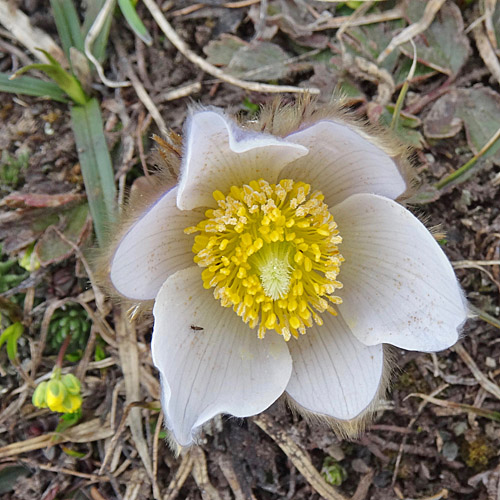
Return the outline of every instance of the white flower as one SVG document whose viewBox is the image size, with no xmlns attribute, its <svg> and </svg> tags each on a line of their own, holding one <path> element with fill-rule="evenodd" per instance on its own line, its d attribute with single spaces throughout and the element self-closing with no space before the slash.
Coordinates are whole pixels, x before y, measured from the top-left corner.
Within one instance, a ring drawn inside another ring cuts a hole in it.
<svg viewBox="0 0 500 500">
<path fill-rule="evenodd" d="M 268 110 L 258 123 L 241 126 L 216 109 L 194 111 L 186 123 L 179 185 L 163 193 L 128 229 L 112 253 L 110 278 L 118 293 L 135 301 L 155 300 L 152 357 L 161 375 L 163 408 L 168 427 L 179 444 L 190 445 L 201 425 L 222 412 L 243 418 L 265 410 L 284 393 L 302 410 L 333 419 L 346 429 L 359 420 L 385 388 L 386 361 L 383 344 L 427 352 L 448 348 L 458 340 L 458 330 L 466 317 L 466 304 L 448 259 L 423 224 L 395 200 L 408 188 L 397 164 L 404 163 L 403 155 L 389 140 L 370 134 L 338 112 L 312 113 L 305 107 Z M 274 131 L 276 135 L 254 130 Z"/>
</svg>

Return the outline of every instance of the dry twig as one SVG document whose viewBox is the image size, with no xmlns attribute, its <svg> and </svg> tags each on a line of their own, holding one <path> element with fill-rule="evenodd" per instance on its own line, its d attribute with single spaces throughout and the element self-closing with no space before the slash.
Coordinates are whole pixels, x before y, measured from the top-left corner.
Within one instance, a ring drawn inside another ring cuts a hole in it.
<svg viewBox="0 0 500 500">
<path fill-rule="evenodd" d="M 467 366 L 482 388 L 500 400 L 500 387 L 485 376 L 471 357 L 465 349 L 462 344 L 458 343 L 452 348 L 461 358 Z"/>
<path fill-rule="evenodd" d="M 176 499 L 179 492 L 192 470 L 194 461 L 190 451 L 187 451 L 183 456 L 182 460 L 172 480 L 171 481 L 163 498 L 163 500 L 172 500 Z"/>
<path fill-rule="evenodd" d="M 27 48 L 35 57 L 45 63 L 50 62 L 40 50 L 36 50 L 41 48 L 50 54 L 61 63 L 65 63 L 65 56 L 61 49 L 48 34 L 38 28 L 34 28 L 31 24 L 28 16 L 18 9 L 10 2 L 6 0 L 0 0 L 0 23 L 4 25 L 9 32 L 11 32 L 16 40 Z"/>
<path fill-rule="evenodd" d="M 397 457 L 392 478 L 392 485 L 394 485 L 398 474 L 404 450 L 408 437 L 408 435 L 405 435 L 402 440 L 399 448 Z M 427 400 L 423 400 L 420 404 L 414 417 L 410 421 L 407 427 L 411 429 L 417 420 L 427 404 Z M 431 396 L 436 396 L 441 392 L 448 387 L 448 383 L 440 386 L 435 390 L 431 394 Z"/>
<path fill-rule="evenodd" d="M 491 19 L 492 11 L 485 9 L 485 14 L 477 20 L 484 21 L 485 25 L 481 22 L 474 24 L 473 33 L 477 48 L 482 59 L 494 78 L 500 83 L 500 63 L 495 50 L 496 48 L 496 39 L 492 34 L 495 42 L 493 46 L 491 37 L 489 36 L 488 27 L 491 23 Z"/>
<path fill-rule="evenodd" d="M 347 498 L 338 492 L 324 480 L 320 473 L 316 469 L 312 463 L 307 453 L 292 440 L 280 426 L 275 425 L 270 417 L 264 414 L 252 418 L 253 422 L 275 441 L 284 452 L 294 465 L 302 474 L 318 494 L 323 498 L 327 500 L 347 500 Z"/>
<path fill-rule="evenodd" d="M 410 25 L 393 38 L 389 44 L 380 54 L 377 60 L 377 63 L 381 63 L 395 48 L 415 37 L 426 30 L 431 24 L 435 16 L 445 2 L 447 0 L 429 0 L 425 8 L 422 18 L 417 22 Z"/>
<path fill-rule="evenodd" d="M 95 20 L 88 32 L 84 42 L 84 46 L 85 54 L 87 57 L 94 65 L 102 82 L 107 86 L 111 88 L 126 87 L 131 86 L 130 82 L 124 81 L 117 81 L 117 82 L 110 80 L 105 76 L 104 71 L 99 61 L 94 56 L 92 53 L 92 46 L 95 40 L 101 31 L 108 16 L 112 15 L 112 11 L 115 6 L 115 0 L 106 0 Z"/>
<path fill-rule="evenodd" d="M 222 500 L 216 489 L 211 483 L 208 476 L 205 453 L 201 447 L 196 446 L 191 449 L 191 454 L 193 457 L 193 467 L 191 473 L 201 493 L 205 493 L 202 498 L 206 498 L 209 500 Z"/>
<path fill-rule="evenodd" d="M 402 8 L 398 6 L 394 8 L 380 13 L 368 14 L 352 20 L 348 23 L 352 27 L 373 24 L 399 19 L 403 16 Z M 313 31 L 320 31 L 330 29 L 337 29 L 344 25 L 345 23 L 352 16 L 340 16 L 327 19 L 320 19 L 312 24 L 307 26 L 309 28 Z"/>
<path fill-rule="evenodd" d="M 212 65 L 189 49 L 187 45 L 179 36 L 167 20 L 159 7 L 154 0 L 144 0 L 144 3 L 160 28 L 172 44 L 191 62 L 207 73 L 227 83 L 252 91 L 258 92 L 281 93 L 302 93 L 319 94 L 319 89 L 313 87 L 303 88 L 288 86 L 264 84 L 256 82 L 245 81 L 234 77 L 226 73 L 222 70 Z"/>
<path fill-rule="evenodd" d="M 49 433 L 22 441 L 13 443 L 0 448 L 0 459 L 18 455 L 24 453 L 45 448 L 57 444 L 66 442 L 85 443 L 105 439 L 111 436 L 113 432 L 108 422 L 103 422 L 98 417 L 90 421 L 80 424 L 68 429 L 63 433 Z"/>
<path fill-rule="evenodd" d="M 153 118 L 162 134 L 167 134 L 167 127 L 157 107 L 151 98 L 143 85 L 133 70 L 128 60 L 128 56 L 119 37 L 113 37 L 113 41 L 121 62 L 134 88 L 139 99 L 146 108 Z"/>
</svg>

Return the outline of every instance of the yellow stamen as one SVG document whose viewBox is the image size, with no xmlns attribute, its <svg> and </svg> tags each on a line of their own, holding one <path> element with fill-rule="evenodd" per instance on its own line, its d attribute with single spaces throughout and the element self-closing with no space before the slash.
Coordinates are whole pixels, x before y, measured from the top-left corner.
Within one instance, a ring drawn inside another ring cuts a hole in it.
<svg viewBox="0 0 500 500">
<path fill-rule="evenodd" d="M 317 313 L 329 312 L 335 314 L 331 304 L 341 304 L 341 299 L 332 293 L 343 285 L 336 279 L 343 258 L 336 247 L 342 241 L 333 218 L 320 191 L 311 193 L 309 184 L 286 179 L 272 185 L 261 179 L 240 187 L 233 186 L 227 196 L 217 190 L 212 194 L 219 208 L 205 211 L 206 218 L 196 226 L 186 228 L 186 234 L 199 233 L 194 239 L 193 249 L 195 262 L 204 269 L 201 275 L 205 289 L 214 288 L 214 295 L 224 307 L 230 307 L 252 328 L 258 327 L 258 336 L 263 338 L 267 330 L 275 330 L 286 340 L 304 333 L 314 323 L 323 324 Z"/>
</svg>

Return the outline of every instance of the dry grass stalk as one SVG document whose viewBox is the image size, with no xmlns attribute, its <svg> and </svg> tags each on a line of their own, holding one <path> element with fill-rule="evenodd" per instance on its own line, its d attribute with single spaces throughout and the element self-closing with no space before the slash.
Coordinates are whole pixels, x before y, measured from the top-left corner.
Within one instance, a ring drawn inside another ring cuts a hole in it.
<svg viewBox="0 0 500 500">
<path fill-rule="evenodd" d="M 36 49 L 42 49 L 50 54 L 61 63 L 65 63 L 65 56 L 61 49 L 48 34 L 38 28 L 34 28 L 31 24 L 28 16 L 18 9 L 16 9 L 12 3 L 6 0 L 0 0 L 0 23 L 5 26 L 8 31 L 11 32 L 15 39 L 24 46 L 39 60 L 45 63 L 50 63 L 44 54 Z"/>
<path fill-rule="evenodd" d="M 152 483 L 154 499 L 160 499 L 159 489 L 154 477 L 152 464 L 148 446 L 144 436 L 141 409 L 131 404 L 142 399 L 140 389 L 140 369 L 139 354 L 135 328 L 133 323 L 128 320 L 125 312 L 117 308 L 115 311 L 114 320 L 118 342 L 118 351 L 120 359 L 120 364 L 124 377 L 126 397 L 126 402 L 130 409 L 127 418 L 127 423 L 131 431 L 133 440 L 136 448 Z"/>
<path fill-rule="evenodd" d="M 191 473 L 200 491 L 206 494 L 202 496 L 210 500 L 222 500 L 215 487 L 211 483 L 208 476 L 207 466 L 205 454 L 201 447 L 196 446 L 192 448 L 191 453 L 193 457 L 193 467 Z"/>
<path fill-rule="evenodd" d="M 393 38 L 387 47 L 382 51 L 377 60 L 377 63 L 381 63 L 395 48 L 415 37 L 426 30 L 431 24 L 435 16 L 445 2 L 447 0 L 429 0 L 425 8 L 422 18 L 417 22 L 410 25 Z"/>
<path fill-rule="evenodd" d="M 163 500 L 172 500 L 176 499 L 179 492 L 186 480 L 189 476 L 193 467 L 194 460 L 189 449 L 183 456 L 182 460 L 172 480 L 171 481 L 163 498 Z"/>
<path fill-rule="evenodd" d="M 186 43 L 182 40 L 167 20 L 159 7 L 154 0 L 144 0 L 144 3 L 160 28 L 172 44 L 191 62 L 207 73 L 227 83 L 255 92 L 284 93 L 300 93 L 319 94 L 319 89 L 313 87 L 303 88 L 292 86 L 273 85 L 241 80 L 230 75 L 210 63 L 190 50 Z"/>
<path fill-rule="evenodd" d="M 223 454 L 218 454 L 218 464 L 233 493 L 235 500 L 256 500 L 255 496 L 250 492 L 249 496 L 243 491 L 231 461 L 227 456 Z"/>
<path fill-rule="evenodd" d="M 107 18 L 111 15 L 115 5 L 115 0 L 106 0 L 99 13 L 94 21 L 85 38 L 84 45 L 85 54 L 89 60 L 93 63 L 103 84 L 111 88 L 127 87 L 131 85 L 130 82 L 124 81 L 113 81 L 108 79 L 105 75 L 102 66 L 92 53 L 92 45 L 101 31 Z"/>
<path fill-rule="evenodd" d="M 491 21 L 493 11 L 489 9 L 485 9 L 485 13 L 480 19 L 484 20 L 484 26 L 482 22 L 474 24 L 473 33 L 477 48 L 482 59 L 494 78 L 500 83 L 500 63 L 496 53 L 496 40 L 493 35 L 495 42 L 493 45 L 490 34 L 488 31 L 488 27 L 493 22 Z"/>
<path fill-rule="evenodd" d="M 500 400 L 500 387 L 483 374 L 477 365 L 469 354 L 460 342 L 453 347 L 453 349 L 461 358 L 468 367 L 471 372 L 481 386 L 485 390 Z"/>
<path fill-rule="evenodd" d="M 394 8 L 380 13 L 374 13 L 365 15 L 353 20 L 348 24 L 352 27 L 373 24 L 399 19 L 402 17 L 402 10 L 399 6 Z M 308 27 L 314 31 L 321 31 L 329 29 L 337 29 L 344 25 L 345 23 L 352 16 L 338 16 L 326 20 L 322 19 L 308 26 Z"/>
<path fill-rule="evenodd" d="M 157 125 L 162 134 L 167 134 L 167 126 L 157 107 L 149 95 L 146 89 L 133 70 L 129 62 L 129 58 L 121 41 L 118 36 L 113 36 L 113 42 L 120 58 L 120 62 L 126 72 L 127 76 L 130 80 L 135 91 L 139 99 L 148 111 Z"/>
<path fill-rule="evenodd" d="M 253 422 L 275 441 L 299 471 L 319 495 L 326 500 L 347 500 L 347 498 L 338 492 L 324 480 L 312 463 L 307 453 L 292 440 L 280 426 L 275 425 L 270 417 L 264 414 L 252 418 Z"/>
<path fill-rule="evenodd" d="M 392 485 L 394 485 L 396 481 L 404 450 L 406 443 L 408 439 L 408 434 L 404 435 L 399 448 L 397 457 L 392 478 Z M 420 403 L 420 404 L 414 417 L 410 421 L 407 427 L 409 429 L 411 429 L 419 417 L 429 401 L 425 400 Z M 440 386 L 435 390 L 431 394 L 431 396 L 436 396 L 450 385 L 445 384 Z"/>
<path fill-rule="evenodd" d="M 181 9 L 179 9 L 170 13 L 171 17 L 177 17 L 187 15 L 197 11 L 209 5 L 204 3 L 197 3 Z M 228 2 L 224 3 L 219 6 L 229 8 L 241 8 L 249 6 L 260 3 L 261 0 L 240 0 L 242 1 Z"/>
<path fill-rule="evenodd" d="M 99 417 L 90 421 L 80 424 L 68 429 L 63 433 L 50 433 L 10 444 L 0 448 L 0 459 L 2 459 L 28 452 L 45 448 L 57 444 L 66 442 L 81 443 L 86 443 L 103 439 L 110 437 L 113 433 L 108 421 L 103 423 Z"/>
</svg>

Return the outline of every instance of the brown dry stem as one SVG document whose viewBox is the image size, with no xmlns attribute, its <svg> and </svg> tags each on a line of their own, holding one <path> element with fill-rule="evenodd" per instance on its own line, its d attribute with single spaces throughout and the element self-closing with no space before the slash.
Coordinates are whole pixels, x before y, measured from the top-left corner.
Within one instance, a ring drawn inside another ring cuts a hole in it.
<svg viewBox="0 0 500 500">
<path fill-rule="evenodd" d="M 279 426 L 275 424 L 269 416 L 263 414 L 252 418 L 253 422 L 275 441 L 295 466 L 320 496 L 327 500 L 346 500 L 348 499 L 337 491 L 325 481 L 321 475 L 313 465 L 307 452 L 294 442 L 290 436 Z"/>
</svg>

